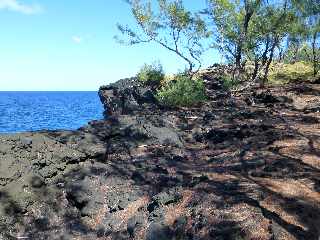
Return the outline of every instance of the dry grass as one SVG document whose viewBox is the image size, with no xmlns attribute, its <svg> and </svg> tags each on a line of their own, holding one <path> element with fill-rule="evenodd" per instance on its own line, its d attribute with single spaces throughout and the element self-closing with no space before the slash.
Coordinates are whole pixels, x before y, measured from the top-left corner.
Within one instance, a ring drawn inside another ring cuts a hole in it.
<svg viewBox="0 0 320 240">
<path fill-rule="evenodd" d="M 184 216 L 189 216 L 190 214 L 189 210 L 187 207 L 191 200 L 192 200 L 194 193 L 193 191 L 187 190 L 182 193 L 182 199 L 180 203 L 176 205 L 170 205 L 165 207 L 165 212 L 166 210 L 165 217 L 165 223 L 170 226 L 174 225 L 175 222 L 179 217 Z"/>
<path fill-rule="evenodd" d="M 281 179 L 259 178 L 254 178 L 257 182 L 265 187 L 271 191 L 281 195 L 287 198 L 291 198 L 305 200 L 312 203 L 317 206 L 320 207 L 320 193 L 315 191 L 312 189 L 307 185 L 299 181 L 291 179 L 287 179 L 283 180 Z"/>
<path fill-rule="evenodd" d="M 114 216 L 115 218 L 119 219 L 119 225 L 117 226 L 117 230 L 119 230 L 125 226 L 126 228 L 127 221 L 136 214 L 139 209 L 147 205 L 149 201 L 149 197 L 145 196 L 140 198 L 135 201 L 130 203 L 124 210 L 116 212 Z"/>
</svg>

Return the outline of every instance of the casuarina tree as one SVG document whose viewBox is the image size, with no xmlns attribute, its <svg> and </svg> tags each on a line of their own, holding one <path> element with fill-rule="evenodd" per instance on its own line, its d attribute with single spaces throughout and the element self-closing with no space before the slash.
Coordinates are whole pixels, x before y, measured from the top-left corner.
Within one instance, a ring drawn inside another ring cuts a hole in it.
<svg viewBox="0 0 320 240">
<path fill-rule="evenodd" d="M 191 74 L 198 71 L 201 67 L 201 56 L 209 48 L 208 41 L 210 35 L 205 22 L 198 13 L 188 11 L 184 6 L 182 0 L 155 0 L 157 1 L 128 0 L 133 15 L 136 21 L 138 28 L 136 27 L 132 28 L 126 25 L 118 24 L 118 28 L 122 36 L 123 37 L 116 36 L 116 39 L 121 43 L 131 45 L 153 42 L 176 54 L 187 64 L 187 71 Z"/>
</svg>

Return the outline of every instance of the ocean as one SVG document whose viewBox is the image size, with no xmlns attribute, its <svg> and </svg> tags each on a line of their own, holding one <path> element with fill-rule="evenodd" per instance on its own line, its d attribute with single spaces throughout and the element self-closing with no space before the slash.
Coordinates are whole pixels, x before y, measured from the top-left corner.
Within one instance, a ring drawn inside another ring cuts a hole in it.
<svg viewBox="0 0 320 240">
<path fill-rule="evenodd" d="M 99 99 L 97 92 L 0 92 L 0 133 L 11 133 L 41 130 L 75 130 L 92 120 L 103 119 L 103 107 Z"/>
</svg>

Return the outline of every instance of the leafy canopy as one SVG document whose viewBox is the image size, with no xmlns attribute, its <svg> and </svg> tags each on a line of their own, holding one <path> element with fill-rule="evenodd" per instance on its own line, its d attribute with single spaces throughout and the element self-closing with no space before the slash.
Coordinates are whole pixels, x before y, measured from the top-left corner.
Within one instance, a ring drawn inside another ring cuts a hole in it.
<svg viewBox="0 0 320 240">
<path fill-rule="evenodd" d="M 116 37 L 119 43 L 131 45 L 143 43 L 154 42 L 160 45 L 170 51 L 176 54 L 187 64 L 189 73 L 195 70 L 201 69 L 201 56 L 208 48 L 207 42 L 211 34 L 207 29 L 207 26 L 205 22 L 199 14 L 188 11 L 184 6 L 182 0 L 159 0 L 155 1 L 147 0 L 129 0 L 128 2 L 131 8 L 132 13 L 138 26 L 138 30 L 134 30 L 128 26 L 124 26 L 118 23 L 118 28 L 124 38 Z"/>
</svg>

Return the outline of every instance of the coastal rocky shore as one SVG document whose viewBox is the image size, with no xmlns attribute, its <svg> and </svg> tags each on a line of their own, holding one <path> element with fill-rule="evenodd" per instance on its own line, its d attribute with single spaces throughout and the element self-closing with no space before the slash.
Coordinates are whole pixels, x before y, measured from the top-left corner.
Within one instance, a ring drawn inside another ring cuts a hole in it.
<svg viewBox="0 0 320 240">
<path fill-rule="evenodd" d="M 181 108 L 173 109 L 158 105 L 151 90 L 140 86 L 134 77 L 100 88 L 99 95 L 105 109 L 105 119 L 93 122 L 75 131 L 43 131 L 0 136 L 0 239 L 110 239 L 161 240 L 178 239 L 203 240 L 207 239 L 254 240 L 318 240 L 320 233 L 320 85 L 304 83 L 279 87 L 258 88 L 254 87 L 238 92 L 228 92 L 217 79 L 216 68 L 203 73 L 209 100 L 200 106 L 186 109 Z"/>
</svg>

